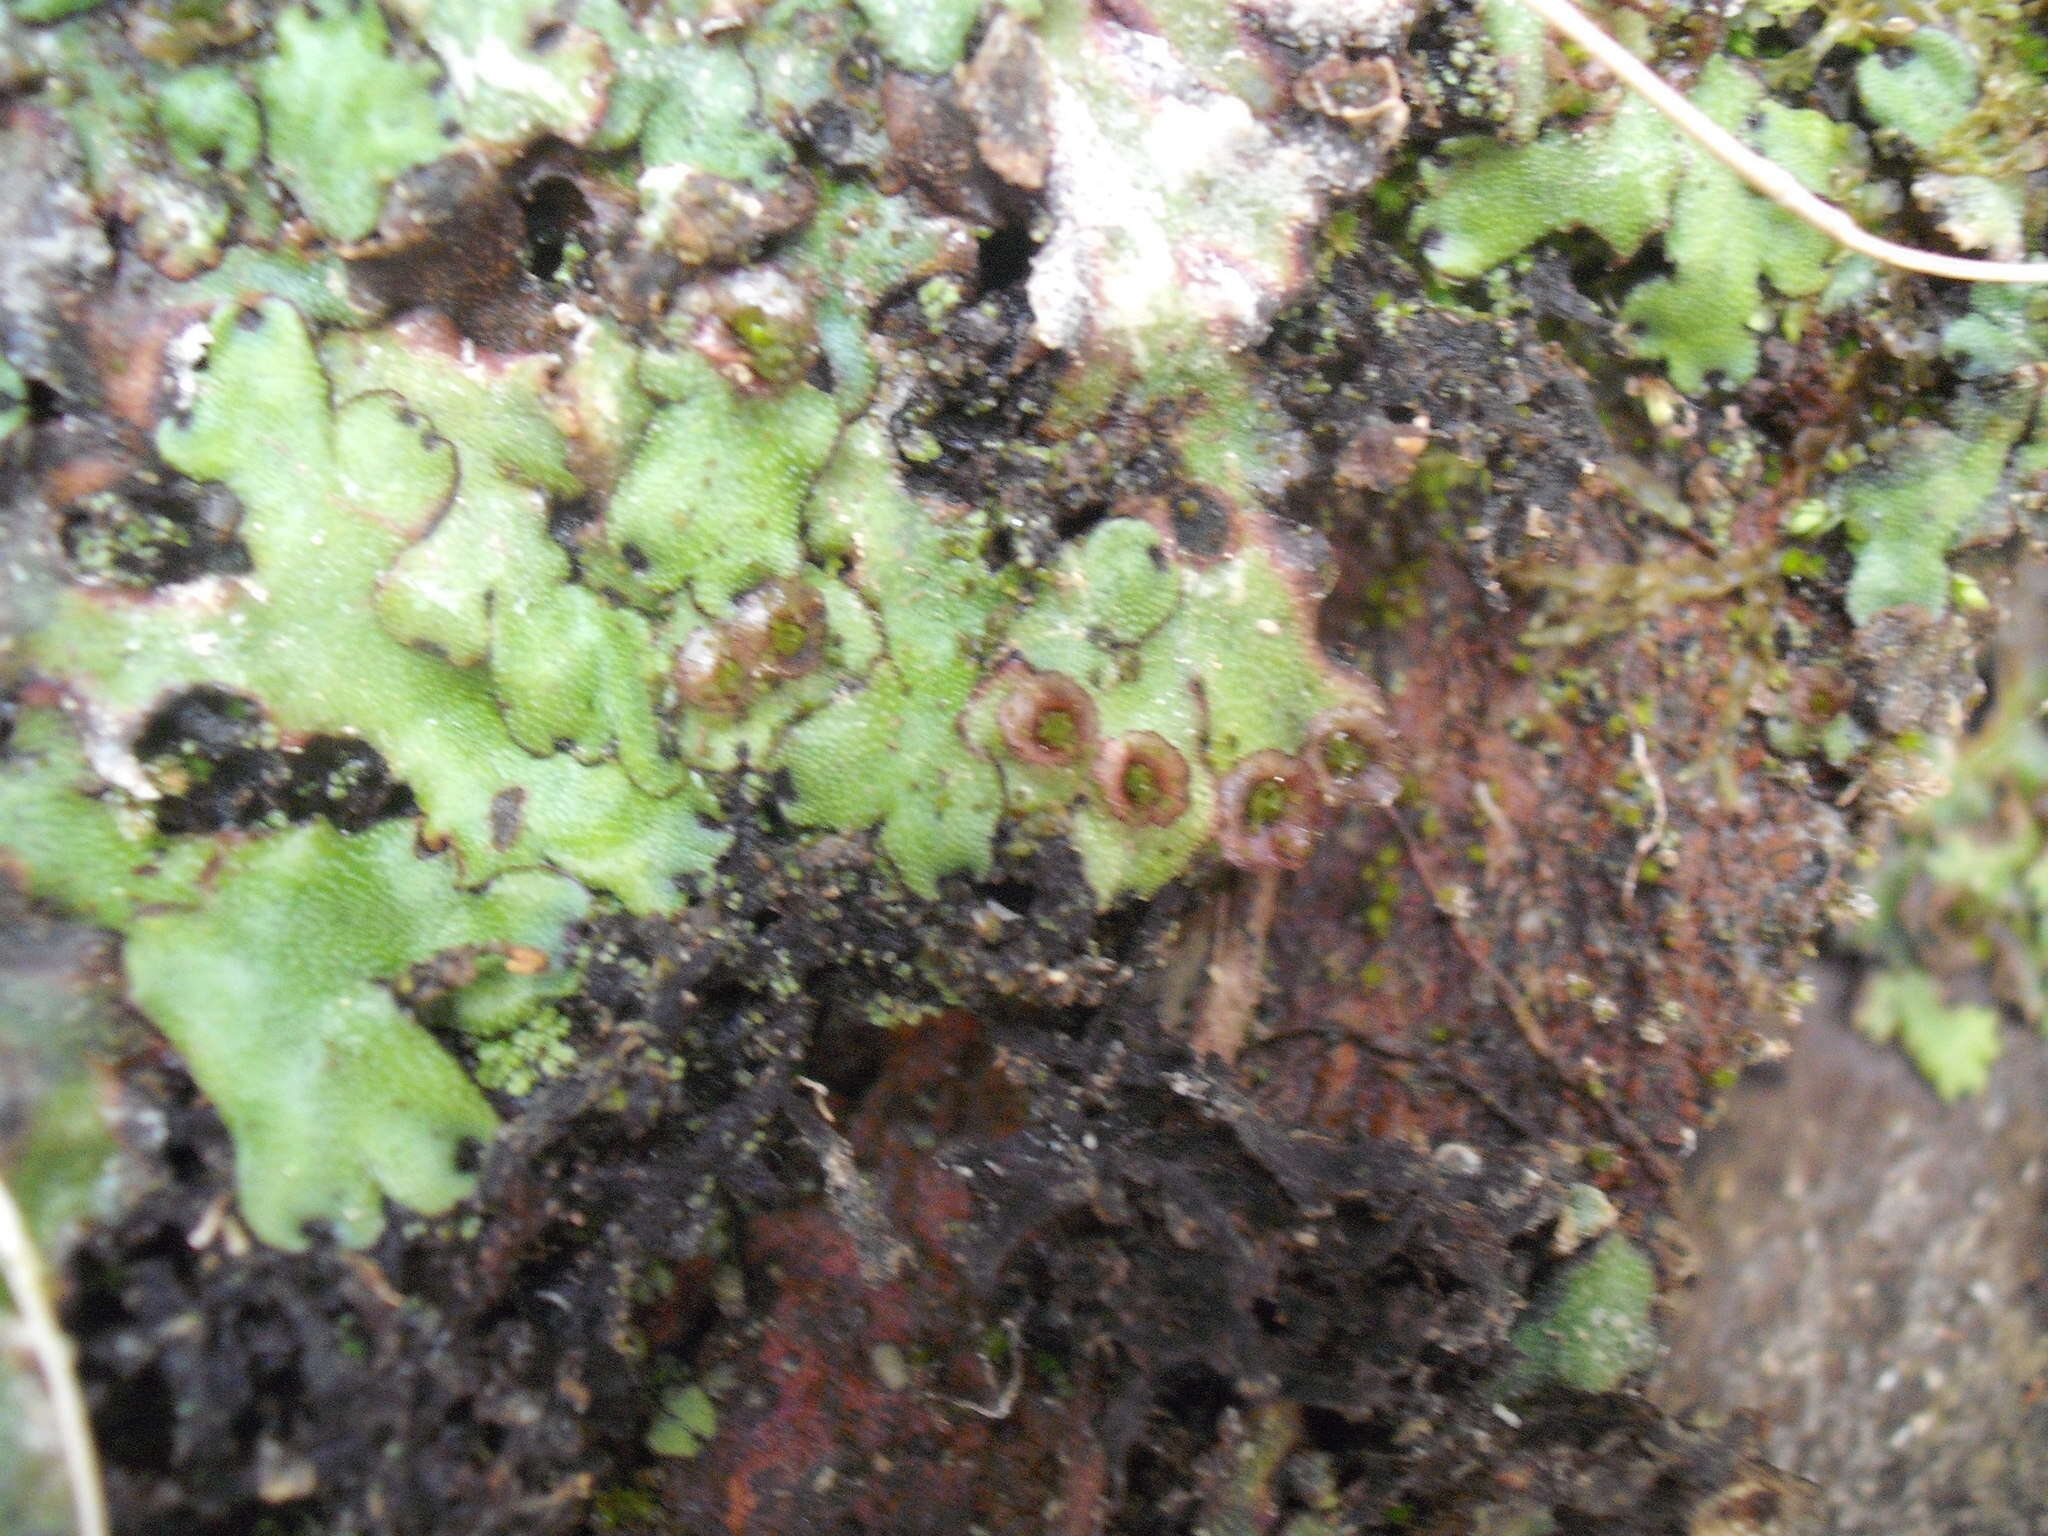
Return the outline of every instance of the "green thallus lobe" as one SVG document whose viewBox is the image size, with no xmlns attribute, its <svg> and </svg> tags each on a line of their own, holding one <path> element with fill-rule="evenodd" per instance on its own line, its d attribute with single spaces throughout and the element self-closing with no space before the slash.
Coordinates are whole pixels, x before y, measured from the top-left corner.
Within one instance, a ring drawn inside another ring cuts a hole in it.
<svg viewBox="0 0 2048 1536">
<path fill-rule="evenodd" d="M 446 1018 L 499 1085 L 560 1058 L 569 923 L 599 912 L 675 913 L 711 881 L 730 839 L 719 809 L 737 780 L 776 794 L 795 833 L 867 832 L 902 883 L 920 896 L 993 869 L 998 833 L 1070 840 L 1100 904 L 1150 895 L 1216 843 L 1224 789 L 1248 759 L 1302 754 L 1329 713 L 1374 708 L 1371 689 L 1322 655 L 1311 596 L 1257 505 L 1278 476 L 1272 413 L 1234 353 L 1190 310 L 1161 311 L 1173 365 L 1154 367 L 1137 333 L 1095 333 L 1070 365 L 1078 416 L 1178 401 L 1179 534 L 1210 551 L 1195 559 L 1140 515 L 1110 517 L 1030 571 L 999 559 L 989 511 L 911 492 L 882 400 L 896 357 L 868 326 L 885 296 L 972 273 L 969 226 L 859 173 L 806 170 L 782 134 L 836 89 L 785 17 L 710 36 L 678 17 L 641 25 L 608 0 L 552 9 L 544 52 L 535 4 L 334 3 L 288 8 L 238 54 L 185 68 L 114 48 L 92 20 L 52 20 L 50 56 L 101 196 L 134 199 L 166 234 L 147 249 L 195 313 L 171 350 L 151 475 L 230 494 L 247 569 L 158 586 L 66 586 L 22 652 L 33 682 L 0 773 L 0 850 L 38 894 L 124 932 L 131 995 L 174 1040 L 235 1134 L 243 1209 L 260 1237 L 296 1247 L 314 1222 L 355 1243 L 375 1235 L 385 1200 L 438 1212 L 468 1189 L 461 1152 L 495 1125 L 493 1106 L 401 1001 L 411 969 L 453 954 L 473 962 Z M 546 136 L 617 160 L 590 200 L 638 200 L 633 251 L 736 264 L 738 276 L 685 284 L 669 318 L 631 333 L 564 288 L 559 342 L 497 352 L 433 318 L 372 324 L 345 275 L 450 156 L 503 164 Z M 245 701 L 259 727 L 288 748 L 325 736 L 368 744 L 418 810 L 347 835 L 320 821 L 171 835 L 153 823 L 158 785 L 134 745 L 168 702 L 199 690 Z M 976 9 L 825 5 L 818 24 L 924 72 L 958 63 Z M 1063 102 L 1119 120 L 1138 103 L 1127 80 Z M 1046 57 L 1071 70 L 1117 30 L 1095 22 Z M 122 105 L 155 98 L 177 154 L 152 154 L 153 120 Z M 1252 258 L 1261 280 L 1293 281 L 1280 248 Z M 1227 112 L 1246 147 L 1266 130 Z"/>
</svg>

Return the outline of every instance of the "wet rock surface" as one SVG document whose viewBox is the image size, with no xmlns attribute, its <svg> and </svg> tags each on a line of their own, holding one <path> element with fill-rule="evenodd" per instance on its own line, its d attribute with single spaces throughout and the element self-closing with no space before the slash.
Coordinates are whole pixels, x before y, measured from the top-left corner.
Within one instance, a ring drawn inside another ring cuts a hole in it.
<svg viewBox="0 0 2048 1536">
<path fill-rule="evenodd" d="M 1731 1097 L 1726 1123 L 1711 1135 L 1676 1207 L 1698 1272 L 1670 1303 L 1669 1350 L 1653 1391 L 1674 1407 L 1757 1410 L 1772 1461 L 1820 1485 L 1832 1530 L 1842 1536 L 1886 1536 L 1904 1529 L 1936 1536 L 2011 1536 L 2048 1530 L 2048 1329 L 2048 1047 L 2016 1034 L 1982 1097 L 1944 1106 L 1898 1051 L 1868 1042 L 1845 1022 L 1846 976 L 1830 975 L 1787 1063 L 1754 1073 Z"/>
</svg>

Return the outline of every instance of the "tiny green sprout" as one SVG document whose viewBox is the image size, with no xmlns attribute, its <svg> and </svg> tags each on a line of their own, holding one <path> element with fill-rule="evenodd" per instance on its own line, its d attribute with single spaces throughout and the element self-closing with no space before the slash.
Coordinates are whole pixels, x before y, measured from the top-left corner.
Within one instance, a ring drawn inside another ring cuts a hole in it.
<svg viewBox="0 0 2048 1536">
<path fill-rule="evenodd" d="M 1951 597 L 1957 609 L 1962 612 L 1982 612 L 1991 608 L 1991 600 L 1979 582 L 1967 574 L 1956 572 L 1951 575 Z"/>
<path fill-rule="evenodd" d="M 1827 574 L 1827 560 L 1817 552 L 1801 549 L 1791 549 L 1783 552 L 1779 562 L 1780 570 L 1783 575 L 1794 580 L 1811 580 L 1823 577 Z"/>
<path fill-rule="evenodd" d="M 1608 1233 L 1591 1251 L 1545 1285 L 1510 1338 L 1522 1358 L 1499 1385 L 1500 1397 L 1513 1399 L 1549 1380 L 1587 1392 L 1611 1391 L 1654 1359 L 1658 1342 L 1649 1316 L 1655 1295 L 1655 1272 L 1648 1255 L 1619 1233 Z"/>
<path fill-rule="evenodd" d="M 1323 248 L 1334 256 L 1348 257 L 1356 254 L 1362 245 L 1360 215 L 1356 209 L 1339 209 L 1328 221 L 1322 234 Z"/>
<path fill-rule="evenodd" d="M 775 382 L 786 380 L 793 376 L 802 360 L 802 351 L 788 324 L 778 322 L 759 306 L 745 305 L 734 310 L 727 318 L 727 326 L 746 350 L 755 369 L 764 380 Z"/>
<path fill-rule="evenodd" d="M 1820 498 L 1809 498 L 1794 506 L 1784 519 L 1783 530 L 1789 537 L 1808 538 L 1826 532 L 1839 523 L 1841 515 Z"/>
<path fill-rule="evenodd" d="M 660 1414 L 644 1438 L 648 1449 L 658 1455 L 685 1458 L 695 1457 L 716 1433 L 717 1421 L 715 1405 L 702 1386 L 692 1384 L 670 1390 L 663 1396 Z"/>
<path fill-rule="evenodd" d="M 938 330 L 965 299 L 965 291 L 956 280 L 948 276 L 940 275 L 927 280 L 917 290 L 917 301 L 928 325 Z"/>
</svg>

